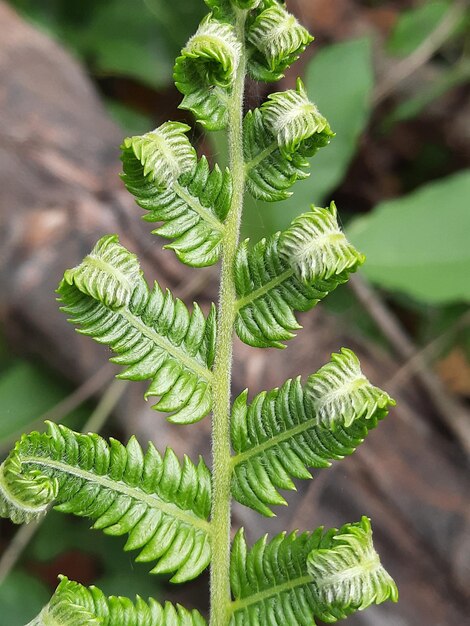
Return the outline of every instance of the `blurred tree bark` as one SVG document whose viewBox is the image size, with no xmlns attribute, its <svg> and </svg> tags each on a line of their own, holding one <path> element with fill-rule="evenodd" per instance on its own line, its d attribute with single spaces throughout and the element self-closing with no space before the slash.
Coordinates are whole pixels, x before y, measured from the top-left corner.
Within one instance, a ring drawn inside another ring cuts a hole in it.
<svg viewBox="0 0 470 626">
<path fill-rule="evenodd" d="M 0 1 L 0 194 L 0 319 L 16 351 L 41 358 L 77 384 L 94 375 L 107 358 L 106 350 L 77 335 L 58 310 L 53 293 L 65 269 L 78 263 L 101 235 L 116 231 L 125 245 L 139 254 L 148 280 L 155 278 L 184 297 L 197 299 L 205 305 L 218 294 L 212 271 L 194 271 L 181 266 L 170 252 L 164 252 L 139 217 L 140 212 L 119 182 L 119 149 L 123 133 L 111 122 L 99 98 L 81 67 L 58 45 L 23 22 L 10 8 Z M 441 626 L 465 622 L 470 554 L 470 514 L 464 462 L 457 447 L 434 430 L 426 415 L 433 410 L 411 384 L 392 390 L 400 403 L 388 421 L 370 436 L 365 446 L 352 458 L 319 475 L 312 483 L 299 485 L 299 493 L 288 496 L 292 505 L 274 520 L 266 521 L 242 507 L 235 507 L 236 521 L 248 525 L 251 539 L 266 531 L 344 524 L 366 514 L 373 518 L 377 544 L 384 562 L 399 584 L 402 598 L 397 606 L 382 606 L 351 618 L 349 624 L 384 626 Z M 320 310 L 305 318 L 305 328 L 285 352 L 254 350 L 237 343 L 234 387 L 237 393 L 249 384 L 252 392 L 281 384 L 287 377 L 312 373 L 327 360 L 330 353 L 345 344 L 358 351 L 367 374 L 384 388 L 398 365 L 383 352 L 356 337 Z M 208 454 L 209 419 L 189 430 L 169 426 L 162 417 L 143 405 L 140 385 L 132 386 L 116 417 L 125 433 L 136 432 L 142 441 L 150 437 L 161 447 L 170 442 L 180 452 Z"/>
</svg>

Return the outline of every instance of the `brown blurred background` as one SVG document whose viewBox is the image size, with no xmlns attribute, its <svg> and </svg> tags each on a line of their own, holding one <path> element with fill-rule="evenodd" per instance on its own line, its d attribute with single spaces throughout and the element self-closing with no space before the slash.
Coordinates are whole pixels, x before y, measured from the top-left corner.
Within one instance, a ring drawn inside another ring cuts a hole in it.
<svg viewBox="0 0 470 626">
<path fill-rule="evenodd" d="M 348 624 L 383 626 L 443 626 L 466 623 L 469 608 L 470 540 L 468 457 L 470 450 L 470 182 L 469 15 L 467 2 L 395 0 L 292 0 L 286 3 L 317 39 L 279 86 L 248 85 L 247 106 L 257 106 L 269 92 L 293 86 L 297 74 L 304 78 L 310 95 L 338 134 L 331 146 L 312 160 L 312 178 L 296 186 L 294 199 L 272 207 L 247 200 L 243 231 L 254 239 L 282 227 L 311 203 L 336 201 L 346 230 L 369 259 L 363 273 L 302 320 L 304 328 L 284 352 L 260 351 L 237 343 L 234 394 L 249 385 L 252 393 L 281 384 L 288 377 L 311 374 L 343 345 L 357 350 L 367 375 L 396 398 L 399 405 L 353 457 L 315 474 L 315 479 L 288 496 L 290 507 L 268 522 L 240 505 L 234 508 L 234 523 L 246 526 L 251 541 L 264 532 L 340 525 L 366 514 L 372 518 L 377 546 L 402 595 L 399 604 L 382 606 L 350 618 Z M 0 452 L 3 458 L 19 433 L 40 427 L 46 416 L 80 430 L 92 414 L 105 434 L 126 438 L 132 433 L 191 455 L 208 454 L 209 420 L 187 429 L 170 426 L 143 402 L 140 385 L 112 384 L 114 368 L 105 364 L 108 352 L 76 334 L 59 312 L 53 293 L 65 269 L 78 263 L 101 235 L 114 232 L 140 257 L 148 279 L 155 278 L 189 303 L 195 299 L 207 306 L 218 294 L 213 270 L 191 270 L 178 264 L 140 219 L 141 213 L 119 180 L 119 146 L 124 136 L 144 132 L 169 119 L 191 119 L 177 108 L 180 98 L 171 81 L 173 59 L 206 11 L 202 0 L 42 0 L 14 0 L 0 3 Z M 106 593 L 176 598 L 205 610 L 207 579 L 174 590 L 163 578 L 152 577 L 120 549 L 123 542 L 87 530 L 86 521 L 66 518 L 53 511 L 39 529 L 19 531 L 3 521 L 0 526 L 0 626 L 20 626 L 32 618 L 52 594 L 59 572 L 85 584 L 97 583 Z M 192 135 L 200 150 L 221 163 L 226 158 L 223 137 L 204 137 L 197 128 Z"/>
</svg>

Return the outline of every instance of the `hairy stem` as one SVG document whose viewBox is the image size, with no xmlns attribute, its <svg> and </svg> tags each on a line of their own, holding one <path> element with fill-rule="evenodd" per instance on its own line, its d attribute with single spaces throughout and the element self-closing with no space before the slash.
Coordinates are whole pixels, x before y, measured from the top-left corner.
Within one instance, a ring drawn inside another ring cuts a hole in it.
<svg viewBox="0 0 470 626">
<path fill-rule="evenodd" d="M 235 320 L 237 295 L 234 281 L 233 270 L 238 242 L 243 206 L 245 182 L 245 173 L 243 149 L 243 107 L 246 70 L 246 54 L 244 42 L 244 34 L 247 11 L 238 11 L 236 29 L 243 48 L 240 63 L 238 67 L 229 109 L 229 135 L 230 167 L 233 179 L 233 196 L 232 203 L 226 223 L 226 231 L 223 244 L 216 353 L 213 380 L 213 487 L 212 524 L 211 604 L 210 626 L 227 626 L 230 616 L 230 582 L 229 578 L 231 511 L 231 481 L 230 408 L 233 329 Z"/>
</svg>

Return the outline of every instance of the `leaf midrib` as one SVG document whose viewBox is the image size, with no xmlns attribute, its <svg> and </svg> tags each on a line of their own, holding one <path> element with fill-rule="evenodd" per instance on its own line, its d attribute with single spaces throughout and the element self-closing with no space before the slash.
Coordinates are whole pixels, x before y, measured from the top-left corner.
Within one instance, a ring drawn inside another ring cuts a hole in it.
<svg viewBox="0 0 470 626">
<path fill-rule="evenodd" d="M 171 342 L 151 328 L 148 327 L 140 318 L 129 311 L 124 303 L 123 306 L 116 308 L 116 312 L 120 313 L 126 320 L 148 338 L 168 353 L 174 358 L 184 364 L 186 368 L 191 370 L 206 381 L 211 383 L 212 377 L 212 372 L 207 368 L 199 364 L 195 359 L 188 356 L 181 350 L 174 346 Z M 90 255 L 86 258 L 97 265 L 104 271 L 113 275 L 118 281 L 122 279 L 131 295 L 132 286 L 126 275 L 109 263 L 100 258 Z M 74 277 L 72 281 L 78 289 L 82 292 L 98 301 L 101 305 L 107 307 L 102 301 L 87 290 L 82 290 L 76 283 Z"/>
<path fill-rule="evenodd" d="M 321 426 L 316 421 L 316 417 L 314 417 L 274 436 L 270 438 L 265 442 L 236 455 L 232 456 L 232 465 L 234 467 L 246 461 L 253 456 L 261 454 L 267 450 L 278 445 L 283 442 L 316 426 Z"/>
<path fill-rule="evenodd" d="M 242 599 L 237 600 L 231 603 L 230 608 L 232 613 L 242 610 L 253 604 L 255 604 L 263 602 L 272 596 L 281 594 L 297 587 L 306 585 L 313 582 L 314 578 L 312 575 L 306 575 L 296 578 L 254 594 Z"/>
<path fill-rule="evenodd" d="M 32 456 L 25 456 L 21 457 L 21 464 L 32 464 L 57 470 L 69 475 L 75 476 L 89 482 L 97 484 L 112 491 L 120 493 L 128 496 L 135 500 L 142 502 L 152 508 L 158 509 L 164 513 L 178 519 L 184 523 L 202 530 L 208 534 L 210 529 L 210 523 L 200 518 L 191 512 L 180 509 L 176 505 L 166 502 L 155 495 L 149 494 L 136 487 L 132 487 L 121 481 L 114 481 L 106 476 L 98 475 L 90 471 L 85 470 L 67 464 L 61 461 Z"/>
<path fill-rule="evenodd" d="M 259 153 L 259 154 L 249 161 L 245 162 L 245 169 L 247 173 L 256 167 L 265 159 L 278 149 L 278 144 L 275 139 L 271 144 Z"/>
<path fill-rule="evenodd" d="M 215 217 L 210 210 L 203 206 L 197 198 L 189 193 L 179 182 L 175 181 L 172 185 L 173 191 L 192 209 L 206 222 L 213 228 L 223 234 L 225 230 L 224 224 Z"/>
<path fill-rule="evenodd" d="M 294 275 L 294 269 L 286 269 L 283 273 L 271 280 L 261 287 L 255 290 L 248 295 L 241 298 L 237 300 L 235 305 L 238 312 L 240 310 L 255 300 L 263 296 L 273 289 L 275 288 Z"/>
<path fill-rule="evenodd" d="M 209 369 L 198 364 L 196 360 L 188 356 L 183 352 L 175 347 L 170 342 L 140 320 L 140 318 L 124 308 L 117 310 L 129 323 L 140 331 L 145 336 L 171 355 L 174 358 L 182 363 L 187 369 L 191 370 L 207 382 L 211 382 L 213 375 Z"/>
<path fill-rule="evenodd" d="M 120 284 L 124 284 L 125 288 L 131 293 L 133 286 L 127 275 L 115 266 L 106 261 L 96 254 L 92 253 L 85 257 L 82 265 L 88 264 L 97 266 L 99 270 L 101 270 L 107 273 L 112 275 Z"/>
</svg>

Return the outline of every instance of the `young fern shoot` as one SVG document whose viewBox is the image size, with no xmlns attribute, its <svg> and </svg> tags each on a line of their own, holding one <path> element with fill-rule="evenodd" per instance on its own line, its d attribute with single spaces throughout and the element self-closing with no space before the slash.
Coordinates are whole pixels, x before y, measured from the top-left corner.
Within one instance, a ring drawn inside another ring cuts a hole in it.
<svg viewBox="0 0 470 626">
<path fill-rule="evenodd" d="M 152 444 L 144 451 L 134 437 L 126 445 L 91 434 L 79 434 L 55 423 L 21 438 L 0 468 L 0 515 L 25 524 L 43 515 L 51 504 L 63 512 L 86 517 L 107 534 L 128 536 L 125 549 L 137 552 L 136 561 L 148 562 L 152 572 L 170 574 L 174 584 L 194 579 L 210 564 L 210 626 L 314 626 L 316 618 L 331 623 L 385 600 L 397 601 L 397 588 L 374 551 L 370 521 L 366 518 L 338 529 L 264 536 L 249 549 L 242 528 L 231 543 L 231 498 L 265 516 L 273 516 L 273 507 L 287 502 L 280 491 L 294 489 L 294 479 L 310 479 L 312 470 L 349 456 L 386 415 L 395 401 L 367 380 L 353 351 L 343 348 L 303 383 L 300 377 L 250 399 L 246 390 L 230 404 L 233 334 L 254 348 L 283 348 L 300 328 L 295 312 L 309 311 L 365 262 L 338 227 L 336 206 L 307 208 L 287 229 L 253 245 L 239 238 L 245 192 L 268 202 L 288 198 L 296 181 L 308 176 L 309 159 L 334 137 L 326 119 L 309 99 L 300 78 L 294 90 L 271 94 L 259 108 L 244 114 L 245 77 L 268 82 L 277 81 L 313 39 L 279 0 L 205 0 L 211 11 L 175 61 L 175 84 L 184 96 L 181 103 L 207 131 L 227 130 L 231 167 L 211 169 L 205 156 L 199 159 L 187 136 L 189 125 L 171 121 L 142 136 L 127 138 L 122 145 L 123 181 L 159 235 L 182 262 L 195 268 L 221 263 L 219 303 L 205 315 L 196 303 L 192 310 L 157 283 L 148 286 L 135 255 L 121 245 L 116 234 L 103 237 L 79 266 L 66 271 L 58 290 L 62 309 L 82 333 L 110 347 L 125 379 L 150 381 L 145 398 L 155 398 L 154 408 L 175 424 L 188 425 L 212 414 L 213 456 L 211 472 L 201 458 L 196 466 L 186 457 L 180 462 L 172 450 L 160 451 Z M 113 626 L 206 626 L 203 615 L 174 605 L 112 597 L 62 578 L 52 600 L 30 624 L 68 626 L 83 624 Z"/>
</svg>

